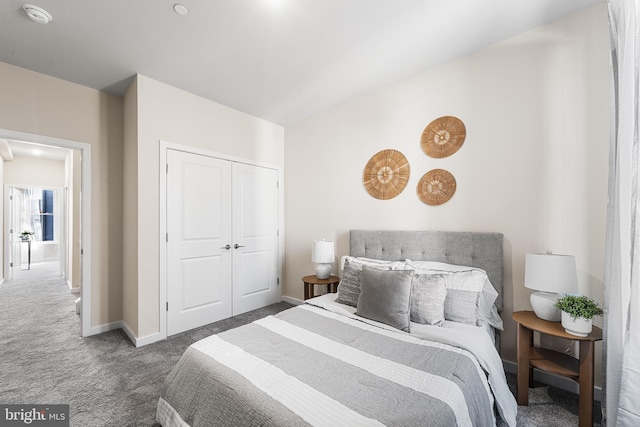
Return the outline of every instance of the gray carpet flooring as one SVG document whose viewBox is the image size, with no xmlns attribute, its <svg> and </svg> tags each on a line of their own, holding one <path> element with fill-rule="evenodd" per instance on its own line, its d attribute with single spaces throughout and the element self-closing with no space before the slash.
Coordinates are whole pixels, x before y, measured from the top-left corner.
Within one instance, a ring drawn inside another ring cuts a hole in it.
<svg viewBox="0 0 640 427">
<path fill-rule="evenodd" d="M 157 400 L 165 378 L 186 348 L 197 340 L 278 312 L 292 306 L 284 302 L 173 336 L 166 340 L 136 349 L 120 329 L 83 339 L 79 335 L 79 319 L 75 312 L 75 296 L 70 294 L 65 283 L 54 275 L 55 267 L 49 264 L 35 264 L 30 271 L 18 272 L 14 280 L 0 284 L 0 404 L 70 404 L 71 426 L 85 427 L 118 426 L 154 426 Z M 519 407 L 518 426 L 577 426 L 578 403 L 576 395 L 543 385 L 530 390 L 530 407 Z M 515 391 L 515 376 L 508 374 L 509 386 Z M 599 406 L 596 406 L 596 425 L 599 425 Z"/>
</svg>

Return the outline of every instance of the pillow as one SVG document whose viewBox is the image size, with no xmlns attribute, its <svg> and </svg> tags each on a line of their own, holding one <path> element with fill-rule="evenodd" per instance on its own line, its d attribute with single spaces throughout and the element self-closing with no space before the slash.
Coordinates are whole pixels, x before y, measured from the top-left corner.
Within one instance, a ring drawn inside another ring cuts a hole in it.
<svg viewBox="0 0 640 427">
<path fill-rule="evenodd" d="M 447 285 L 447 298 L 445 302 L 445 319 L 479 326 L 487 324 L 502 330 L 503 326 L 502 320 L 495 307 L 494 303 L 498 295 L 489 280 L 485 271 L 477 268 L 431 261 L 418 261 L 406 260 L 407 268 L 415 268 L 417 272 L 431 274 L 443 274 Z"/>
<path fill-rule="evenodd" d="M 338 295 L 335 302 L 357 307 L 358 298 L 360 293 L 360 273 L 364 264 L 382 270 L 397 269 L 401 267 L 404 268 L 404 262 L 375 260 L 366 258 L 359 258 L 348 256 L 342 256 L 343 268 L 341 274 L 341 280 L 338 286 Z"/>
<path fill-rule="evenodd" d="M 477 270 L 470 270 L 466 271 L 452 272 L 442 273 L 446 283 L 447 293 L 444 307 L 445 319 L 458 322 L 471 324 L 480 325 L 480 299 L 486 275 Z"/>
<path fill-rule="evenodd" d="M 504 330 L 502 318 L 494 304 L 498 296 L 498 292 L 494 288 L 484 270 L 478 268 L 431 261 L 413 261 L 407 260 L 407 265 L 413 267 L 419 267 L 421 269 L 427 269 L 431 270 L 456 272 L 468 270 L 475 270 L 484 274 L 486 278 L 483 286 L 478 314 L 478 320 L 477 324 L 480 326 L 486 324 L 500 330 Z"/>
<path fill-rule="evenodd" d="M 482 293 L 480 297 L 480 305 L 478 313 L 478 325 L 482 325 L 487 324 L 499 330 L 504 330 L 503 321 L 494 303 L 497 298 L 498 293 L 493 286 L 487 276 L 483 286 Z M 485 271 L 478 268 L 433 261 L 415 261 L 406 259 L 406 264 L 407 268 L 414 268 L 418 270 L 427 270 L 432 272 L 439 272 L 444 271 L 455 272 L 469 270 L 477 270 L 487 275 Z"/>
<path fill-rule="evenodd" d="M 357 306 L 357 315 L 383 323 L 406 332 L 410 332 L 410 302 L 413 270 L 379 270 L 364 264 L 362 271 L 361 286 Z"/>
<path fill-rule="evenodd" d="M 413 274 L 412 283 L 410 305 L 410 319 L 412 322 L 431 325 L 441 326 L 445 319 L 444 313 L 445 301 L 447 294 L 446 283 L 442 274 Z"/>
</svg>

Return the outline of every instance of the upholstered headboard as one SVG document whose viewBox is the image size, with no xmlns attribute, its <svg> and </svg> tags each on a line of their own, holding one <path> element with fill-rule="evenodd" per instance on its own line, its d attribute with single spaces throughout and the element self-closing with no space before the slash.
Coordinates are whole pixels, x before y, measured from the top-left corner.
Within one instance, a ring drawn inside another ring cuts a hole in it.
<svg viewBox="0 0 640 427">
<path fill-rule="evenodd" d="M 382 230 L 350 230 L 350 255 L 354 256 L 385 260 L 402 260 L 406 259 L 444 262 L 452 264 L 476 267 L 485 270 L 489 278 L 499 295 L 494 303 L 500 312 L 503 307 L 503 235 L 499 233 L 477 232 L 420 231 Z"/>
</svg>

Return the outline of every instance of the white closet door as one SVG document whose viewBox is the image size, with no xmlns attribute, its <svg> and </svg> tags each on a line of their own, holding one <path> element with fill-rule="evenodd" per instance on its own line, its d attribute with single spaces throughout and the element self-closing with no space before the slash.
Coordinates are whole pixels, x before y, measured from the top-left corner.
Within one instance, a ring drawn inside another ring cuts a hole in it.
<svg viewBox="0 0 640 427">
<path fill-rule="evenodd" d="M 229 161 L 168 149 L 167 154 L 168 171 L 167 180 L 167 230 L 168 234 L 167 251 L 167 334 L 172 335 L 232 316 L 231 263 L 232 249 L 225 249 L 226 245 L 231 243 L 231 166 Z"/>
<path fill-rule="evenodd" d="M 278 283 L 278 170 L 239 163 L 233 163 L 233 170 L 233 314 L 236 315 L 280 301 L 280 287 Z"/>
</svg>

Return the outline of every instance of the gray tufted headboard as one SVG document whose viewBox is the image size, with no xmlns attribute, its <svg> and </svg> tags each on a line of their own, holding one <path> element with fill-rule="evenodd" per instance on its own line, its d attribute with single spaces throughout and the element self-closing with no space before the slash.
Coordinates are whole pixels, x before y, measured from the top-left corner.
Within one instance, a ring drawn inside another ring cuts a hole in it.
<svg viewBox="0 0 640 427">
<path fill-rule="evenodd" d="M 499 233 L 477 232 L 420 231 L 380 230 L 350 230 L 350 255 L 354 256 L 385 260 L 402 260 L 406 259 L 436 261 L 459 265 L 470 266 L 485 270 L 491 282 L 499 294 L 495 304 L 500 312 L 503 308 L 503 235 Z"/>
</svg>

